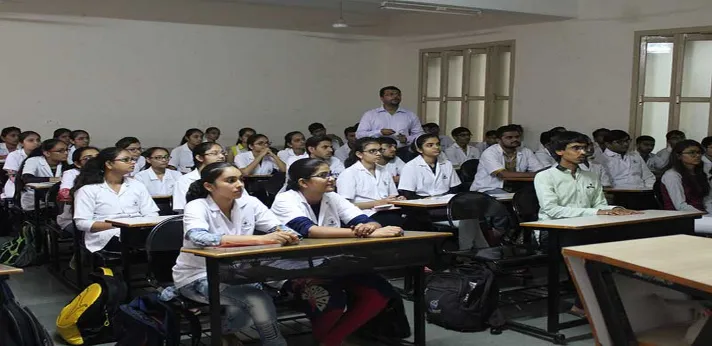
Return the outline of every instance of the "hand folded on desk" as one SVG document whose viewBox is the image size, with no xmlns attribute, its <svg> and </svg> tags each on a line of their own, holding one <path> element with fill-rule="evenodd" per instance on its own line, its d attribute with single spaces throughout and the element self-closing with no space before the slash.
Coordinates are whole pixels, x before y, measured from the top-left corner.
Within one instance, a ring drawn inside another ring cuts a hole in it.
<svg viewBox="0 0 712 346">
<path fill-rule="evenodd" d="M 375 231 L 371 233 L 368 237 L 378 238 L 397 237 L 403 236 L 403 232 L 402 228 L 395 226 L 387 226 L 375 230 Z"/>
<path fill-rule="evenodd" d="M 630 210 L 625 208 L 619 207 L 618 207 L 608 210 L 599 210 L 596 215 L 610 215 L 619 216 L 626 215 L 643 214 L 643 212 L 642 211 Z"/>
<path fill-rule="evenodd" d="M 283 245 L 293 245 L 299 243 L 299 239 L 295 234 L 291 232 L 281 231 L 276 231 L 265 235 L 260 237 L 266 238 L 270 240 L 276 241 Z"/>
</svg>

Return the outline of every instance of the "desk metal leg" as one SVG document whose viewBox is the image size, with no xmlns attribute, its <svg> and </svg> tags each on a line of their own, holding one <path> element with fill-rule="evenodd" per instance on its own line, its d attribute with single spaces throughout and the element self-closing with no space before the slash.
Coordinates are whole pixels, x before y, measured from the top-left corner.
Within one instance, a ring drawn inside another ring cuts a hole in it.
<svg viewBox="0 0 712 346">
<path fill-rule="evenodd" d="M 37 237 L 36 242 L 36 249 L 41 255 L 42 263 L 44 263 L 47 258 L 48 254 L 48 249 L 46 236 L 41 225 L 42 218 L 41 215 L 39 191 L 34 191 L 34 217 Z"/>
<path fill-rule="evenodd" d="M 560 239 L 559 231 L 554 230 L 548 230 L 548 277 L 547 324 L 547 331 L 550 333 L 557 333 L 559 330 L 559 299 L 560 287 L 559 283 L 560 269 L 560 263 L 559 259 L 561 258 Z"/>
<path fill-rule="evenodd" d="M 127 301 L 130 301 L 132 297 L 131 292 L 131 261 L 130 257 L 131 255 L 130 248 L 127 243 L 128 241 L 128 233 L 131 230 L 122 227 L 120 230 L 120 238 L 121 258 L 123 279 L 126 285 L 127 289 Z"/>
<path fill-rule="evenodd" d="M 635 335 L 629 322 L 625 309 L 621 300 L 614 280 L 608 266 L 597 262 L 587 261 L 585 266 L 589 279 L 603 316 L 609 334 L 614 345 L 633 345 L 637 344 Z"/>
<path fill-rule="evenodd" d="M 219 287 L 220 283 L 219 272 L 219 263 L 218 259 L 212 258 L 206 258 L 206 266 L 208 285 L 209 295 L 208 299 L 209 303 L 210 317 L 211 341 L 211 346 L 222 346 L 222 331 L 220 297 L 220 291 Z"/>
<path fill-rule="evenodd" d="M 411 271 L 413 280 L 414 326 L 414 345 L 419 346 L 426 346 L 425 329 L 425 283 L 424 266 L 416 266 Z"/>
</svg>

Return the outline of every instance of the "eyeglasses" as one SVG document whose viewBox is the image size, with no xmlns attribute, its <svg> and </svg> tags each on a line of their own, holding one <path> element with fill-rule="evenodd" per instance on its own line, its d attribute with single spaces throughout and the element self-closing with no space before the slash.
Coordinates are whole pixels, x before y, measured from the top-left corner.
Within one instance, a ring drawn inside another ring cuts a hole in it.
<svg viewBox="0 0 712 346">
<path fill-rule="evenodd" d="M 338 176 L 338 174 L 331 172 L 324 172 L 314 175 L 310 176 L 310 178 L 316 178 L 327 179 L 331 177 L 333 177 L 334 178 Z"/>
<path fill-rule="evenodd" d="M 80 158 L 80 162 L 85 162 L 92 158 L 97 157 L 95 156 L 85 156 Z"/>
<path fill-rule="evenodd" d="M 374 155 L 382 153 L 385 150 L 379 149 L 371 149 L 369 150 L 365 150 L 364 152 Z"/>
<path fill-rule="evenodd" d="M 589 147 L 587 146 L 578 146 L 574 145 L 576 146 L 571 146 L 567 148 L 575 151 L 588 151 L 589 149 Z"/>
<path fill-rule="evenodd" d="M 153 156 L 148 158 L 155 160 L 166 161 L 170 159 L 171 157 L 167 155 L 163 156 Z"/>
<path fill-rule="evenodd" d="M 124 158 L 111 160 L 113 161 L 117 161 L 125 163 L 134 162 L 134 163 L 138 161 L 137 160 L 136 158 L 126 157 Z"/>
<path fill-rule="evenodd" d="M 681 154 L 692 156 L 701 156 L 702 154 L 702 152 L 698 151 L 683 151 Z"/>
<path fill-rule="evenodd" d="M 136 148 L 126 148 L 126 150 L 131 152 L 135 152 L 139 151 L 138 152 L 142 151 L 142 148 L 140 147 Z"/>
<path fill-rule="evenodd" d="M 207 152 L 203 155 L 208 156 L 217 156 L 221 155 L 225 156 L 226 154 L 226 152 L 224 151 L 210 151 L 212 152 Z"/>
<path fill-rule="evenodd" d="M 271 142 L 267 142 L 262 141 L 258 142 L 254 142 L 253 145 L 268 146 L 272 145 L 271 144 Z"/>
<path fill-rule="evenodd" d="M 63 154 L 68 152 L 68 149 L 64 148 L 64 149 L 55 150 L 51 150 L 50 152 Z"/>
</svg>

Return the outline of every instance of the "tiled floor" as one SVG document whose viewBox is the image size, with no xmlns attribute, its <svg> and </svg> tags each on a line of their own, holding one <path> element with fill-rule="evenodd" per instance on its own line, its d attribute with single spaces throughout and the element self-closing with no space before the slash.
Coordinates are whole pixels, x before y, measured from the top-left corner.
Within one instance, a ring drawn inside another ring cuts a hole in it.
<svg viewBox="0 0 712 346">
<path fill-rule="evenodd" d="M 19 301 L 30 308 L 49 331 L 54 335 L 56 317 L 61 309 L 77 294 L 51 275 L 46 267 L 33 267 L 26 269 L 25 273 L 11 277 L 10 284 Z M 493 335 L 488 332 L 472 333 L 460 333 L 446 330 L 437 326 L 428 323 L 426 333 L 428 346 L 442 346 L 475 345 L 479 346 L 502 345 L 541 346 L 552 344 L 532 337 L 512 331 L 505 331 L 500 335 Z M 595 345 L 590 336 L 586 337 L 590 332 L 590 327 L 584 326 L 573 329 L 567 330 L 566 336 L 584 336 L 583 341 L 570 341 L 567 345 L 578 346 Z M 290 345 L 312 345 L 313 341 L 308 335 L 289 339 Z M 545 323 L 545 318 L 539 317 L 527 319 L 527 323 L 540 326 Z M 412 312 L 412 306 L 411 302 L 405 302 L 409 318 Z M 374 342 L 357 342 L 357 344 L 372 346 L 378 344 Z M 57 345 L 64 344 L 57 338 Z M 562 314 L 562 319 L 571 318 Z M 532 308 L 538 311 L 542 307 Z"/>
</svg>

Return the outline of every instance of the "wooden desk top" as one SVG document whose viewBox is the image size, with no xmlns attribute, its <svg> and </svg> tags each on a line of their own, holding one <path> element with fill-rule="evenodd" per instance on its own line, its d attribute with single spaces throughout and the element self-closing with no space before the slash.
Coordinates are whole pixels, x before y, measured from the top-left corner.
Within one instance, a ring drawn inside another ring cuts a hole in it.
<svg viewBox="0 0 712 346">
<path fill-rule="evenodd" d="M 182 248 L 181 252 L 191 253 L 202 257 L 219 258 L 224 258 L 237 257 L 260 254 L 265 254 L 332 247 L 349 246 L 353 246 L 362 244 L 385 243 L 401 241 L 412 239 L 434 239 L 452 236 L 452 233 L 442 232 L 424 232 L 406 231 L 403 237 L 381 238 L 340 238 L 328 239 L 324 238 L 320 239 L 303 239 L 299 245 L 278 247 L 274 248 L 260 248 L 256 249 L 244 248 L 199 249 Z"/>
<path fill-rule="evenodd" d="M 177 216 L 175 215 L 167 215 L 165 216 L 148 217 L 126 218 L 108 219 L 104 221 L 110 223 L 115 227 L 136 228 L 152 227 L 165 220 Z"/>
<path fill-rule="evenodd" d="M 622 216 L 614 216 L 602 215 L 539 221 L 522 223 L 519 225 L 523 227 L 534 228 L 576 230 L 633 224 L 684 218 L 698 218 L 705 214 L 701 212 L 681 211 L 655 210 L 646 210 L 641 214 Z"/>
<path fill-rule="evenodd" d="M 653 189 L 632 189 L 612 188 L 604 188 L 603 191 L 607 193 L 653 193 Z"/>
<path fill-rule="evenodd" d="M 17 268 L 2 264 L 0 264 L 0 275 L 10 275 L 23 273 L 23 269 L 19 268 Z"/>
<path fill-rule="evenodd" d="M 709 266 L 712 261 L 712 239 L 701 237 L 685 235 L 668 236 L 570 247 L 562 249 L 564 256 L 576 257 L 604 263 L 648 275 L 712 294 L 712 277 Z"/>
<path fill-rule="evenodd" d="M 40 190 L 49 189 L 55 185 L 59 183 L 60 182 L 43 182 L 41 183 L 29 183 L 24 186 L 26 186 L 32 189 L 36 190 Z"/>
<path fill-rule="evenodd" d="M 390 203 L 401 207 L 431 208 L 437 208 L 446 207 L 454 195 L 445 195 L 441 196 L 421 199 L 400 201 L 394 201 Z M 502 202 L 509 202 L 513 200 L 514 193 L 507 193 L 503 194 L 496 194 L 490 195 L 493 197 Z"/>
<path fill-rule="evenodd" d="M 521 177 L 519 178 L 504 178 L 503 181 L 508 182 L 533 182 L 535 178 L 531 177 Z"/>
<path fill-rule="evenodd" d="M 172 199 L 173 196 L 171 195 L 154 195 L 153 194 L 152 199 Z"/>
</svg>

